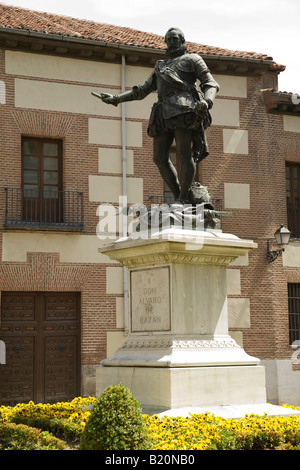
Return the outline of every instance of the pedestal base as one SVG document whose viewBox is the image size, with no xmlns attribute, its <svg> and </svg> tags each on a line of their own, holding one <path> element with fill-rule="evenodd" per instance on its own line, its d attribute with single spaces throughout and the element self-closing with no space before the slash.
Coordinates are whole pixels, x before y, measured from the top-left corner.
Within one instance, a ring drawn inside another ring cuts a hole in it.
<svg viewBox="0 0 300 470">
<path fill-rule="evenodd" d="M 97 370 L 97 394 L 101 393 L 111 384 L 117 385 L 121 383 L 130 389 L 145 411 L 153 410 L 157 413 L 172 409 L 191 407 L 250 404 L 266 403 L 264 366 L 237 366 L 172 368 L 144 367 L 111 367 L 99 366 Z"/>
</svg>

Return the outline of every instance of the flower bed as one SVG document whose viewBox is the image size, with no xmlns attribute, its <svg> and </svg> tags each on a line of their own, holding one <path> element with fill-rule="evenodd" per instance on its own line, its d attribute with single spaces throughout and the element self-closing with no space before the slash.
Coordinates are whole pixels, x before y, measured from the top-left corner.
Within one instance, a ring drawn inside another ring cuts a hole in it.
<svg viewBox="0 0 300 470">
<path fill-rule="evenodd" d="M 148 431 L 151 449 L 156 450 L 243 450 L 266 449 L 300 450 L 300 416 L 278 417 L 247 415 L 241 419 L 226 419 L 217 417 L 207 412 L 199 415 L 192 415 L 186 418 L 180 417 L 173 418 L 143 415 Z M 1 433 L 6 435 L 3 430 L 3 426 L 21 425 L 49 432 L 68 443 L 67 447 L 77 448 L 81 434 L 91 413 L 90 408 L 96 401 L 94 397 L 84 398 L 79 397 L 70 402 L 51 404 L 35 404 L 31 401 L 27 404 L 19 404 L 14 407 L 0 406 L 0 441 Z M 26 433 L 24 428 L 20 428 L 20 434 L 30 440 L 30 433 Z M 49 441 L 49 448 L 53 444 L 54 448 L 56 443 Z M 37 434 L 32 432 L 32 436 L 37 440 Z M 16 427 L 12 427 L 17 437 Z"/>
<path fill-rule="evenodd" d="M 76 448 L 78 446 L 81 433 L 83 430 L 90 414 L 90 407 L 97 399 L 93 397 L 85 398 L 78 397 L 70 402 L 60 402 L 53 404 L 35 404 L 32 402 L 25 404 L 20 403 L 13 407 L 4 406 L 0 406 L 0 427 L 13 423 L 20 426 L 24 425 L 31 428 L 36 428 L 43 431 L 48 431 L 52 434 L 64 440 L 68 443 L 68 447 Z"/>
<path fill-rule="evenodd" d="M 255 415 L 247 415 L 241 419 L 228 419 L 217 417 L 207 412 L 199 415 L 192 415 L 188 418 L 177 417 L 160 419 L 156 416 L 147 419 L 148 423 L 149 434 L 153 449 L 160 450 L 247 450 L 270 449 L 289 449 L 300 450 L 300 416 L 280 417 L 269 417 L 266 415 L 262 417 Z"/>
<path fill-rule="evenodd" d="M 0 419 L 4 422 L 8 422 L 19 417 L 20 418 L 43 418 L 52 419 L 57 418 L 79 424 L 82 430 L 90 413 L 89 407 L 97 401 L 95 397 L 83 398 L 79 397 L 69 402 L 60 402 L 53 404 L 41 404 L 43 403 L 34 404 L 31 400 L 29 403 L 25 404 L 20 403 L 13 407 L 0 406 Z"/>
</svg>

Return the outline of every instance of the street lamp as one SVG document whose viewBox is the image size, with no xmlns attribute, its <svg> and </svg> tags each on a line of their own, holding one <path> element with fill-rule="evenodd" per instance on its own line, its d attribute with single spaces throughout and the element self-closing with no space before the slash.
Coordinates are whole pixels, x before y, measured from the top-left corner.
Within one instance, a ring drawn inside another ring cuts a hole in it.
<svg viewBox="0 0 300 470">
<path fill-rule="evenodd" d="M 274 234 L 274 238 L 270 238 L 267 243 L 267 258 L 268 262 L 272 262 L 276 260 L 278 256 L 282 254 L 285 250 L 286 246 L 288 245 L 290 240 L 291 232 L 281 224 L 280 228 L 276 230 Z M 281 247 L 281 249 L 277 250 L 271 250 L 270 247 L 271 241 L 275 240 L 277 244 L 277 245 Z"/>
</svg>

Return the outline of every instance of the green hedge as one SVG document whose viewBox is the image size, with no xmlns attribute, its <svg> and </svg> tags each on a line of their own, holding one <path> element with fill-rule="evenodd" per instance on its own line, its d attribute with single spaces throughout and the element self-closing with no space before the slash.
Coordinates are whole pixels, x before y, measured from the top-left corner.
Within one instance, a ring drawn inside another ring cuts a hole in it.
<svg viewBox="0 0 300 470">
<path fill-rule="evenodd" d="M 0 450 L 63 450 L 66 448 L 66 444 L 61 440 L 55 437 L 48 432 L 32 427 L 27 426 L 23 424 L 8 423 L 2 424 L 0 422 Z"/>
</svg>

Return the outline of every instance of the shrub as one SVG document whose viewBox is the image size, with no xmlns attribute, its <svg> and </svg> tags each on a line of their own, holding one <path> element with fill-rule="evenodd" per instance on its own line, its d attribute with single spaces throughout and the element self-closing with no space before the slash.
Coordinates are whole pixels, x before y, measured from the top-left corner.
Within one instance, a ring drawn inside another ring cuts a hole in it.
<svg viewBox="0 0 300 470">
<path fill-rule="evenodd" d="M 10 421 L 17 424 L 23 424 L 32 427 L 41 429 L 42 431 L 46 431 L 50 432 L 56 436 L 63 439 L 72 440 L 75 442 L 78 440 L 81 433 L 81 425 L 64 419 L 43 417 L 30 417 L 18 415 L 12 417 Z"/>
<path fill-rule="evenodd" d="M 121 384 L 117 386 L 113 385 L 107 388 L 99 397 L 93 407 L 90 415 L 81 436 L 80 445 L 80 450 L 144 450 L 148 448 L 148 440 L 142 415 L 141 406 L 133 396 L 130 391 Z"/>
<path fill-rule="evenodd" d="M 21 424 L 10 423 L 0 424 L 0 450 L 65 450 L 65 443 L 47 432 Z"/>
</svg>

